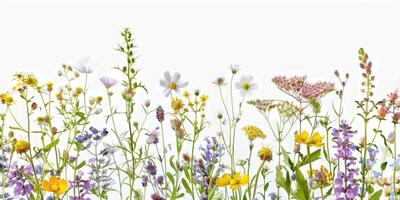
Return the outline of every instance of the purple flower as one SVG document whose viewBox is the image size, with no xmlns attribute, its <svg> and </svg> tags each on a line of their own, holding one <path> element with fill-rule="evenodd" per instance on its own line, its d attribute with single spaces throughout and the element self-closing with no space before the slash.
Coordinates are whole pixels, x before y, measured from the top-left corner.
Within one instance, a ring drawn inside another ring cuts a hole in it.
<svg viewBox="0 0 400 200">
<path fill-rule="evenodd" d="M 85 179 L 83 178 L 84 174 L 82 171 L 78 171 L 76 176 L 74 180 L 70 181 L 69 182 L 70 189 L 74 189 L 75 188 L 79 189 L 77 194 L 73 196 L 72 195 L 68 198 L 71 200 L 90 200 L 90 198 L 86 196 L 88 195 L 90 190 L 92 187 L 92 185 L 88 179 Z"/>
<path fill-rule="evenodd" d="M 165 114 L 164 113 L 164 109 L 160 106 L 158 106 L 156 110 L 156 117 L 160 123 L 161 122 L 164 121 Z"/>
<path fill-rule="evenodd" d="M 104 76 L 100 78 L 100 80 L 107 89 L 111 88 L 113 86 L 119 82 L 115 79 L 108 77 Z"/>
<path fill-rule="evenodd" d="M 162 176 L 158 176 L 156 180 L 157 184 L 162 185 L 164 184 L 164 177 Z"/>
<path fill-rule="evenodd" d="M 356 182 L 355 177 L 358 173 L 359 169 L 355 167 L 356 163 L 356 158 L 352 155 L 355 149 L 355 145 L 349 140 L 358 132 L 351 130 L 350 126 L 344 121 L 342 121 L 339 129 L 333 129 L 332 134 L 334 138 L 335 142 L 334 148 L 338 149 L 335 155 L 335 160 L 340 160 L 344 165 L 345 171 L 338 171 L 336 177 L 334 181 L 334 192 L 336 199 L 341 200 L 350 200 L 355 199 L 359 192 L 359 186 Z M 371 151 L 373 157 L 375 152 Z"/>
<path fill-rule="evenodd" d="M 151 195 L 151 199 L 154 200 L 164 200 L 166 199 L 157 193 L 155 193 Z"/>
<path fill-rule="evenodd" d="M 146 140 L 147 144 L 157 144 L 159 141 L 159 134 L 158 129 L 159 129 L 158 127 L 151 132 L 145 135 L 148 135 L 147 142 Z"/>
<path fill-rule="evenodd" d="M 31 166 L 27 166 L 23 165 L 19 167 L 17 163 L 17 161 L 15 161 L 11 166 L 8 176 L 8 182 L 12 188 L 13 186 L 14 188 L 14 195 L 18 197 L 19 196 L 22 200 L 25 196 L 29 196 L 30 192 L 31 194 L 33 189 L 33 184 L 25 177 L 28 176 L 32 176 L 33 174 L 33 170 Z"/>
<path fill-rule="evenodd" d="M 147 187 L 147 186 L 149 179 L 147 175 L 143 175 L 142 178 L 142 185 L 143 187 Z"/>
<path fill-rule="evenodd" d="M 151 175 L 156 175 L 157 173 L 157 168 L 152 161 L 148 161 L 146 168 L 147 172 Z"/>
</svg>

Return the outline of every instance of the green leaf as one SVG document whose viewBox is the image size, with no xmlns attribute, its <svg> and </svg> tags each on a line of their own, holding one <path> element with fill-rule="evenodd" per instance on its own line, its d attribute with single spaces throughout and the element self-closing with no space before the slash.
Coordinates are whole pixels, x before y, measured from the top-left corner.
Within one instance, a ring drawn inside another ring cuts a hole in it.
<svg viewBox="0 0 400 200">
<path fill-rule="evenodd" d="M 297 188 L 295 192 L 295 195 L 297 199 L 304 200 L 310 200 L 310 190 L 309 190 L 307 181 L 304 177 L 300 169 L 296 169 L 296 174 Z"/>
<path fill-rule="evenodd" d="M 294 166 L 294 165 L 293 161 L 292 161 L 287 153 L 287 151 L 283 148 L 282 147 L 282 152 L 281 152 L 283 156 L 283 160 L 285 164 L 293 170 Z"/>
<path fill-rule="evenodd" d="M 300 167 L 312 162 L 313 162 L 319 159 L 321 154 L 321 150 L 319 150 L 321 149 L 317 150 L 313 152 L 308 156 L 307 156 L 299 162 L 297 164 L 296 168 L 300 168 Z"/>
<path fill-rule="evenodd" d="M 52 148 L 58 144 L 59 143 L 59 139 L 57 139 L 53 141 L 44 147 L 43 146 L 43 151 L 46 152 L 50 151 L 51 149 Z"/>
<path fill-rule="evenodd" d="M 277 166 L 276 169 L 276 184 L 281 187 L 284 188 L 287 193 L 290 193 L 291 191 L 290 184 L 288 188 L 287 184 L 287 180 L 285 180 L 284 176 L 283 178 L 282 170 L 281 166 Z M 290 177 L 289 178 L 290 180 Z"/>
<path fill-rule="evenodd" d="M 383 162 L 380 167 L 381 167 L 381 170 L 384 171 L 385 170 L 387 166 L 387 162 Z"/>
<path fill-rule="evenodd" d="M 192 192 L 186 180 L 187 179 L 182 178 L 182 183 L 185 188 L 187 193 L 191 194 Z"/>
<path fill-rule="evenodd" d="M 167 176 L 170 180 L 173 186 L 175 183 L 175 181 L 173 175 L 169 172 L 167 172 L 166 176 L 167 174 Z"/>
<path fill-rule="evenodd" d="M 380 190 L 376 192 L 372 195 L 370 197 L 368 200 L 379 200 L 381 196 L 383 191 L 381 190 Z"/>
</svg>

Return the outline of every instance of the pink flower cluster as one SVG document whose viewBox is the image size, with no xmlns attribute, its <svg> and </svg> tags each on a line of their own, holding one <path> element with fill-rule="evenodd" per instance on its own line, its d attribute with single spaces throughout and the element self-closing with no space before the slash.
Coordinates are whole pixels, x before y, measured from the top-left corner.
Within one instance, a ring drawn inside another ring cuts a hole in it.
<svg viewBox="0 0 400 200">
<path fill-rule="evenodd" d="M 310 83 L 306 82 L 306 76 L 295 76 L 291 77 L 281 76 L 277 76 L 272 79 L 272 82 L 276 84 L 278 88 L 287 93 L 293 97 L 297 100 L 301 102 L 307 101 L 316 100 L 328 93 L 335 90 L 334 84 L 329 82 L 325 82 L 319 81 L 315 83 Z"/>
</svg>

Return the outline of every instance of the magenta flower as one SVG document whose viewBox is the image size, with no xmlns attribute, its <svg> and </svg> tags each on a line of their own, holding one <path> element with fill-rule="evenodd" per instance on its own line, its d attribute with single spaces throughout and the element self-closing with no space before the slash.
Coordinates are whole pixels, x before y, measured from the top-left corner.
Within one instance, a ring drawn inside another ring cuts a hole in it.
<svg viewBox="0 0 400 200">
<path fill-rule="evenodd" d="M 100 80 L 107 89 L 111 88 L 113 86 L 119 82 L 115 79 L 108 77 L 104 76 L 100 78 Z"/>
</svg>

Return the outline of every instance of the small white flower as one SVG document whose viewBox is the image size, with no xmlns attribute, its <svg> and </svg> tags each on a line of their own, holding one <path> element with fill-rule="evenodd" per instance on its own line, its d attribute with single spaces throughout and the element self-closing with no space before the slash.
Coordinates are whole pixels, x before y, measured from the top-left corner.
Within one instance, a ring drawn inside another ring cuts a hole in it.
<svg viewBox="0 0 400 200">
<path fill-rule="evenodd" d="M 256 90 L 258 87 L 258 85 L 257 84 L 252 82 L 253 78 L 253 76 L 249 75 L 245 76 L 242 76 L 240 79 L 240 81 L 235 83 L 235 87 L 240 91 L 240 95 L 244 97 L 244 96 L 249 95 L 251 95 L 255 89 Z"/>
<path fill-rule="evenodd" d="M 99 64 L 88 57 L 86 57 L 78 60 L 74 66 L 76 70 L 80 72 L 80 73 L 87 74 L 92 73 L 94 69 L 94 68 Z"/>
<path fill-rule="evenodd" d="M 164 72 L 164 79 L 161 79 L 160 81 L 160 85 L 165 88 L 163 92 L 163 93 L 166 97 L 170 95 L 172 91 L 179 93 L 181 88 L 183 88 L 187 86 L 188 84 L 188 82 L 182 82 L 184 81 L 180 80 L 181 76 L 180 73 L 175 72 L 172 78 L 171 75 L 169 71 L 165 71 L 167 72 Z"/>
</svg>

